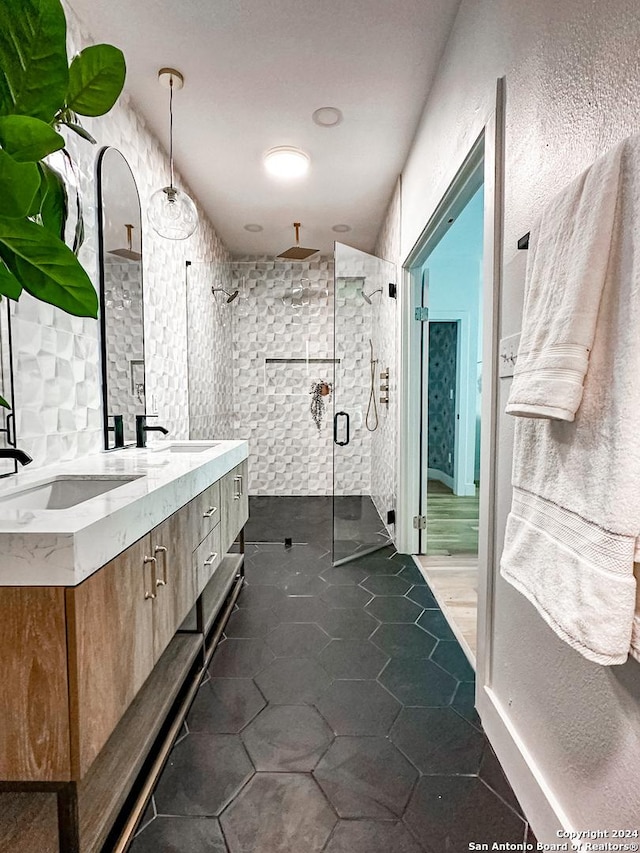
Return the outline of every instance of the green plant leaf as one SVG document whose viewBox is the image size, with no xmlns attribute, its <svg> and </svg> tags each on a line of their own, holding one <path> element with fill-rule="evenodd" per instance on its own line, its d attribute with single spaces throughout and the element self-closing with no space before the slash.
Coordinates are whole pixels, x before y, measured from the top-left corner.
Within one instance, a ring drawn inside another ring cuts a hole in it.
<svg viewBox="0 0 640 853">
<path fill-rule="evenodd" d="M 9 403 L 3 398 L 5 397 L 0 396 L 0 406 L 9 409 L 11 408 Z"/>
<path fill-rule="evenodd" d="M 0 255 L 27 291 L 40 300 L 55 305 L 70 314 L 97 318 L 98 301 L 96 292 L 87 274 L 72 251 L 60 240 L 36 223 L 26 220 L 0 219 Z"/>
<path fill-rule="evenodd" d="M 42 162 L 39 166 L 42 176 L 42 182 L 41 186 L 44 191 L 39 211 L 40 219 L 43 227 L 61 240 L 64 240 L 64 235 L 68 209 L 68 198 L 63 179 L 58 173 Z"/>
<path fill-rule="evenodd" d="M 63 105 L 68 86 L 69 73 L 66 46 L 66 19 L 60 0 L 1 0 L 0 5 L 0 115 L 16 114 L 27 115 L 50 122 L 59 108 Z"/>
<path fill-rule="evenodd" d="M 0 294 L 8 297 L 14 300 L 17 300 L 21 294 L 23 287 L 8 268 L 2 259 L 0 259 Z"/>
<path fill-rule="evenodd" d="M 0 145 L 18 162 L 28 162 L 35 163 L 57 150 L 64 148 L 65 142 L 64 138 L 49 125 L 41 120 L 27 116 L 11 115 L 9 116 L 0 116 Z"/>
<path fill-rule="evenodd" d="M 7 152 L 0 148 L 0 216 L 10 218 L 18 218 L 26 216 L 32 208 L 32 204 L 40 185 L 40 175 L 36 163 L 18 163 Z"/>
<path fill-rule="evenodd" d="M 84 128 L 80 124 L 68 121 L 62 121 L 61 123 L 68 127 L 78 135 L 87 141 L 93 144 L 97 144 L 96 139 Z"/>
<path fill-rule="evenodd" d="M 101 116 L 113 107 L 123 88 L 126 74 L 126 64 L 122 51 L 111 45 L 101 44 L 87 47 L 74 58 L 69 69 L 69 87 L 67 95 L 67 105 L 72 111 L 85 116 Z"/>
</svg>

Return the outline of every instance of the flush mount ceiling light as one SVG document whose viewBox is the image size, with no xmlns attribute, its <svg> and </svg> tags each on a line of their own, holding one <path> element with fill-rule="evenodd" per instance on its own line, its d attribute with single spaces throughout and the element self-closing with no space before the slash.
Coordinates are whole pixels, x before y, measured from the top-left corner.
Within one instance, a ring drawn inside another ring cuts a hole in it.
<svg viewBox="0 0 640 853">
<path fill-rule="evenodd" d="M 328 106 L 317 109 L 313 112 L 312 116 L 313 122 L 322 127 L 334 127 L 338 125 L 342 122 L 343 116 L 342 112 L 337 108 Z"/>
<path fill-rule="evenodd" d="M 352 229 L 349 225 L 345 224 L 337 224 L 332 227 L 332 231 L 336 232 L 337 233 L 344 233 L 348 232 Z"/>
<path fill-rule="evenodd" d="M 246 231 L 253 233 L 258 233 L 263 231 L 263 226 L 255 223 L 249 223 L 243 226 Z"/>
<path fill-rule="evenodd" d="M 280 146 L 270 149 L 264 156 L 264 161 L 266 169 L 272 176 L 285 179 L 289 179 L 301 177 L 308 171 L 310 163 L 310 157 L 303 151 L 294 147 L 286 146 Z"/>
<path fill-rule="evenodd" d="M 169 103 L 169 116 L 170 120 L 169 141 L 170 185 L 156 191 L 151 197 L 149 202 L 148 217 L 153 229 L 162 237 L 174 240 L 184 240 L 193 234 L 197 227 L 198 219 L 197 211 L 194 203 L 188 195 L 174 186 L 173 141 L 173 96 L 174 90 L 183 89 L 184 79 L 180 72 L 170 68 L 162 68 L 158 73 L 158 79 L 161 85 L 170 90 Z"/>
</svg>

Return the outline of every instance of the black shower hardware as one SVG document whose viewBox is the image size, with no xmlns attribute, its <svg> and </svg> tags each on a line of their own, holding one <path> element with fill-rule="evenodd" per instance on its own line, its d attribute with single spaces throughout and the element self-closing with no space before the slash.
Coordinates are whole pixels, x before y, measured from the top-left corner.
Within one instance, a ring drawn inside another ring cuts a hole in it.
<svg viewBox="0 0 640 853">
<path fill-rule="evenodd" d="M 234 301 L 238 297 L 239 291 L 237 290 L 230 292 L 223 288 L 218 288 L 212 287 L 211 289 L 214 296 L 218 292 L 223 292 L 227 297 L 226 302 L 228 304 Z"/>
<path fill-rule="evenodd" d="M 146 421 L 147 417 L 157 417 L 157 415 L 136 415 L 136 445 L 138 448 L 142 448 L 146 447 L 146 435 L 148 432 L 155 431 L 160 432 L 167 436 L 169 431 L 165 428 L 161 426 L 147 426 Z"/>
<path fill-rule="evenodd" d="M 348 413 L 343 411 L 335 413 L 334 420 L 334 444 L 341 446 L 345 446 L 349 444 L 350 438 L 350 421 Z M 338 441 L 338 428 L 339 424 L 338 419 L 342 417 L 346 418 L 346 437 L 344 441 Z"/>
<path fill-rule="evenodd" d="M 113 426 L 108 426 L 107 430 L 114 433 L 114 448 L 124 448 L 124 418 L 122 414 L 112 415 L 114 423 Z"/>
</svg>

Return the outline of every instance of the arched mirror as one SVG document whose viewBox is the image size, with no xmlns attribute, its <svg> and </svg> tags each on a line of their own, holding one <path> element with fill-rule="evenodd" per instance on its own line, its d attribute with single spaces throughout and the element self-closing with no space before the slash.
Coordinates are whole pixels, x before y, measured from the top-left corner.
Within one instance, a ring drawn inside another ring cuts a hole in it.
<svg viewBox="0 0 640 853">
<path fill-rule="evenodd" d="M 109 449 L 135 443 L 135 416 L 146 412 L 145 393 L 143 287 L 140 201 L 134 177 L 124 156 L 116 148 L 105 148 L 100 152 L 98 161 L 99 237 L 103 396 L 105 447 Z"/>
</svg>

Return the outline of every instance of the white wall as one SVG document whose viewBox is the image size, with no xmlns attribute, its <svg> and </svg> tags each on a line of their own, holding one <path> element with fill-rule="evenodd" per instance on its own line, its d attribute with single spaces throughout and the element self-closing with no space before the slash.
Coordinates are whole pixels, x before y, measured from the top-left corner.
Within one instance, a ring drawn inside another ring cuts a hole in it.
<svg viewBox="0 0 640 853">
<path fill-rule="evenodd" d="M 467 155 L 495 101 L 496 78 L 506 75 L 506 127 L 505 204 L 501 337 L 519 331 L 526 255 L 516 250 L 516 242 L 555 193 L 611 145 L 640 129 L 640 22 L 637 0 L 463 0 L 402 178 L 402 227 L 400 261 L 405 258 Z M 568 822 L 577 828 L 637 827 L 640 810 L 640 667 L 632 661 L 621 667 L 604 668 L 590 663 L 559 640 L 520 594 L 497 578 L 493 688 L 513 728 Z M 497 469 L 499 554 L 511 495 L 510 480 L 512 441 L 512 420 L 502 415 L 499 424 Z M 534 829 L 545 841 L 553 841 L 554 827 L 530 814 Z M 500 382 L 501 412 L 508 392 L 508 382 Z"/>
<path fill-rule="evenodd" d="M 107 116 L 86 122 L 86 127 L 99 142 L 95 147 L 72 134 L 68 146 L 77 166 L 84 207 L 86 238 L 80 257 L 97 289 L 98 277 L 95 161 L 101 146 L 109 145 L 118 148 L 128 161 L 136 179 L 142 206 L 144 265 L 145 347 L 148 411 L 156 411 L 173 438 L 187 438 L 189 429 L 186 325 L 185 260 L 228 260 L 228 254 L 200 209 L 200 227 L 193 237 L 179 243 L 158 238 L 147 224 L 145 203 L 153 191 L 165 184 L 169 165 L 164 151 L 125 94 Z M 25 294 L 14 307 L 13 334 L 18 445 L 32 455 L 34 467 L 99 451 L 102 447 L 102 419 L 98 321 L 72 317 Z M 93 40 L 71 9 L 68 13 L 70 56 Z"/>
</svg>

